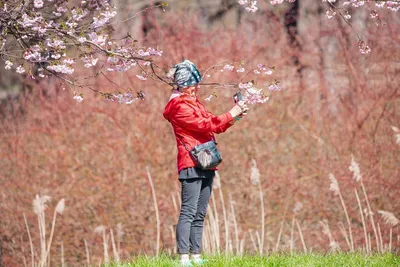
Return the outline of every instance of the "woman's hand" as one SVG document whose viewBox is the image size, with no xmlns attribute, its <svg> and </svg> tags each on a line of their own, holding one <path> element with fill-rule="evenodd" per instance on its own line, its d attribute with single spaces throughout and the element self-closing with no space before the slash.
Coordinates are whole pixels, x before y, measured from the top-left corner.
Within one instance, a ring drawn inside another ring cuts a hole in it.
<svg viewBox="0 0 400 267">
<path fill-rule="evenodd" d="M 239 101 L 229 112 L 232 116 L 233 118 L 241 116 L 246 114 L 249 109 L 244 101 Z"/>
</svg>

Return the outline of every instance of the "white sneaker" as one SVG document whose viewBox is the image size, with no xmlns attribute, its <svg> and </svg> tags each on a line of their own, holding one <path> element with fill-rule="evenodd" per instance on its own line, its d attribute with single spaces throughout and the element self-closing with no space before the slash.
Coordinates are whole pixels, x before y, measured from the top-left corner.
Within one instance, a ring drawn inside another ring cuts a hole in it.
<svg viewBox="0 0 400 267">
<path fill-rule="evenodd" d="M 204 264 L 208 262 L 208 260 L 199 258 L 194 258 L 196 259 L 192 259 L 192 262 L 196 265 L 200 265 Z"/>
<path fill-rule="evenodd" d="M 180 260 L 180 266 L 189 267 L 193 267 L 193 265 L 189 259 L 185 260 Z"/>
</svg>

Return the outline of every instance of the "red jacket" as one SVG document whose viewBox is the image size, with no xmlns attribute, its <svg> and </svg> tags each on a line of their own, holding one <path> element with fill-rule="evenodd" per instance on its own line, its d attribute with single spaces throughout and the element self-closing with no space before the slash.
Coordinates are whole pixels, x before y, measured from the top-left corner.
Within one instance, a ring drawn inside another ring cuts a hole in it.
<svg viewBox="0 0 400 267">
<path fill-rule="evenodd" d="M 233 118 L 229 112 L 216 116 L 206 110 L 204 106 L 196 99 L 191 98 L 186 95 L 181 95 L 170 100 L 166 106 L 163 114 L 165 119 L 166 119 L 172 124 L 176 139 L 178 152 L 177 159 L 178 172 L 184 168 L 195 167 L 195 163 L 186 149 L 182 142 L 184 142 L 190 151 L 195 146 L 210 141 L 213 137 L 215 140 L 214 133 L 218 134 L 226 131 L 232 124 L 230 123 Z"/>
</svg>

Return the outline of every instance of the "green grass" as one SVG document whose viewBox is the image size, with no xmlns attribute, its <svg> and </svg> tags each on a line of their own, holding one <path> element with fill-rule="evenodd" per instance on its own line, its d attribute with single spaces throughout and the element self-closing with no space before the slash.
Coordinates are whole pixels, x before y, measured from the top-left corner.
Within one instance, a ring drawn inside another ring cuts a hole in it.
<svg viewBox="0 0 400 267">
<path fill-rule="evenodd" d="M 349 266 L 355 266 L 359 267 L 364 266 L 380 266 L 384 267 L 391 266 L 400 266 L 400 257 L 393 254 L 389 254 L 366 256 L 367 255 L 357 254 L 336 253 L 324 255 L 312 254 L 284 255 L 285 254 L 266 256 L 254 256 L 250 255 L 240 256 L 205 256 L 204 258 L 208 260 L 208 263 L 200 266 L 208 267 L 243 266 L 243 267 L 264 266 L 305 266 L 317 266 L 326 267 Z M 118 264 L 114 263 L 106 265 L 108 267 L 150 267 L 157 266 L 168 267 L 179 266 L 177 258 L 164 255 L 157 257 L 153 257 L 141 256 L 135 257 L 132 261 Z"/>
</svg>

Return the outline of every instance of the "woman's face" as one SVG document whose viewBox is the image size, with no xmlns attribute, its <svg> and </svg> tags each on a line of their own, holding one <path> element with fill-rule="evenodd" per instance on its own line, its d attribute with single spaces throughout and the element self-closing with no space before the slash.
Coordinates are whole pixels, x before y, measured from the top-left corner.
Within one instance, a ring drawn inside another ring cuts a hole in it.
<svg viewBox="0 0 400 267">
<path fill-rule="evenodd" d="M 194 86 L 192 86 L 184 88 L 183 89 L 182 91 L 185 93 L 189 94 L 189 95 L 193 96 L 197 95 L 198 89 L 201 87 L 197 84 Z"/>
</svg>

